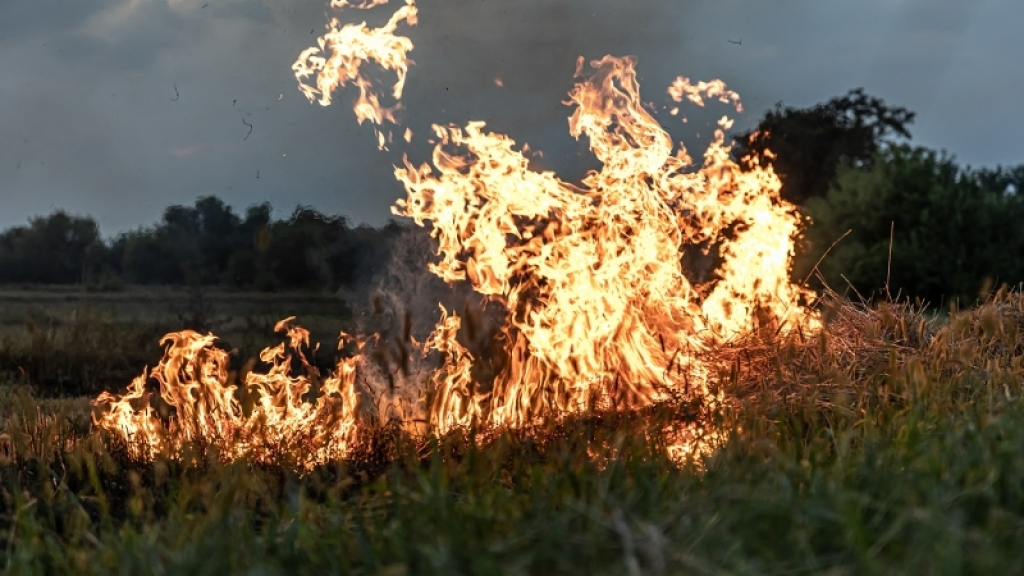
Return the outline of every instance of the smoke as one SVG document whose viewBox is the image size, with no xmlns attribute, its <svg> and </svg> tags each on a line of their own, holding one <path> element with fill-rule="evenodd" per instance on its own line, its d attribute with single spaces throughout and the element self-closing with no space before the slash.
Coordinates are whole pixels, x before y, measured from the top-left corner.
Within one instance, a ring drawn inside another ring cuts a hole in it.
<svg viewBox="0 0 1024 576">
<path fill-rule="evenodd" d="M 488 301 L 463 282 L 447 284 L 429 271 L 429 264 L 436 260 L 437 243 L 425 228 L 407 227 L 393 242 L 389 261 L 359 318 L 358 329 L 361 334 L 376 334 L 366 344 L 363 359 L 359 365 L 359 380 L 369 412 L 383 422 L 393 419 L 408 421 L 423 418 L 423 407 L 416 403 L 421 399 L 431 373 L 442 365 L 443 358 L 437 353 L 424 354 L 422 345 L 434 330 L 442 312 L 440 307 L 463 318 L 458 340 L 476 358 L 472 375 L 485 393 L 504 364 L 502 332 L 506 310 L 498 303 Z"/>
</svg>

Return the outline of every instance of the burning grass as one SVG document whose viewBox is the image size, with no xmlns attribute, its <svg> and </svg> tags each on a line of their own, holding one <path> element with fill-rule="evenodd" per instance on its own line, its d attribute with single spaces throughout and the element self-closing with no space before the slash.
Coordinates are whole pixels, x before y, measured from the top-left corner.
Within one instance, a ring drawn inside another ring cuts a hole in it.
<svg viewBox="0 0 1024 576">
<path fill-rule="evenodd" d="M 98 293 L 77 289 L 42 288 L 31 291 L 0 288 L 0 381 L 29 385 L 38 396 L 55 397 L 98 394 L 103 391 L 120 389 L 161 353 L 160 337 L 168 332 L 185 328 L 216 331 L 222 338 L 220 345 L 232 351 L 232 369 L 237 372 L 257 360 L 260 349 L 275 343 L 273 327 L 278 320 L 291 314 L 300 314 L 314 337 L 320 339 L 356 325 L 349 306 L 336 295 L 280 293 L 275 294 L 173 289 L 152 287 L 134 287 L 118 293 Z M 327 353 L 310 358 L 314 364 L 331 366 L 331 359 Z"/>
<path fill-rule="evenodd" d="M 339 350 L 354 341 L 355 351 L 327 375 L 312 374 L 301 347 L 309 338 L 303 328 L 282 326 L 291 344 L 265 350 L 260 359 L 272 365 L 266 373 L 250 372 L 243 386 L 254 395 L 254 406 L 246 411 L 229 382 L 225 354 L 214 347 L 213 337 L 187 331 L 168 334 L 165 356 L 153 370 L 135 379 L 125 394 L 103 393 L 97 400 L 96 426 L 122 436 L 139 459 L 176 455 L 187 442 L 213 443 L 229 459 L 245 455 L 270 464 L 271 456 L 309 435 L 306 469 L 347 456 L 355 433 L 394 419 L 418 435 L 442 435 L 459 428 L 493 430 L 526 429 L 593 411 L 634 411 L 676 400 L 718 404 L 722 396 L 708 387 L 720 347 L 754 332 L 814 334 L 821 321 L 807 306 L 813 295 L 788 276 L 801 221 L 794 206 L 781 199 L 779 177 L 755 157 L 738 164 L 725 137 L 733 121 L 723 115 L 700 164 L 695 163 L 683 143 L 676 143 L 641 97 L 635 58 L 608 56 L 588 63 L 580 56 L 569 97 L 569 133 L 585 140 L 601 167 L 574 183 L 532 168 L 524 150 L 509 136 L 488 131 L 483 120 L 456 126 L 435 126 L 431 161 L 415 166 L 406 156 L 394 175 L 408 193 L 392 211 L 429 230 L 437 251 L 427 270 L 448 284 L 463 284 L 504 313 L 491 340 L 495 361 L 483 361 L 459 338 L 465 318 L 441 305 L 435 329 L 419 343 L 406 330 L 397 366 L 374 371 L 364 362 L 367 339 L 341 335 Z M 293 68 L 301 91 L 311 100 L 329 106 L 332 94 L 348 84 L 359 88 L 355 118 L 376 124 L 382 150 L 392 142 L 383 125 L 396 125 L 413 42 L 398 33 L 399 24 L 415 26 L 418 12 L 414 0 L 406 0 L 381 29 L 331 20 L 328 33 L 300 55 Z M 666 92 L 675 101 L 704 106 L 705 96 L 741 108 L 738 96 L 720 81 L 692 83 L 682 77 Z M 706 453 L 721 441 L 684 428 L 669 451 L 679 460 Z M 366 69 L 372 62 L 395 73 L 391 105 L 382 104 L 380 88 Z M 712 278 L 699 282 L 686 273 L 695 250 L 716 260 Z M 175 410 L 166 420 L 156 411 L 146 378 L 159 382 L 159 398 Z M 387 407 L 366 417 L 365 395 Z M 368 5 L 335 4 L 338 9 L 380 7 Z M 407 359 L 411 349 L 421 353 L 415 366 Z M 298 362 L 306 373 L 292 371 Z"/>
<path fill-rule="evenodd" d="M 23 391 L 8 393 L 3 403 L 0 532 L 7 544 L 0 560 L 13 573 L 262 573 L 473 574 L 864 573 L 1014 573 L 1024 568 L 1019 542 L 1024 533 L 1024 401 L 1024 296 L 1010 293 L 941 322 L 906 304 L 885 303 L 873 308 L 829 298 L 822 304 L 825 328 L 819 335 L 753 336 L 721 348 L 709 384 L 730 400 L 715 408 L 667 403 L 627 412 L 581 414 L 527 429 L 501 431 L 483 439 L 459 428 L 440 437 L 416 438 L 397 425 L 363 431 L 349 458 L 299 474 L 286 464 L 267 465 L 243 458 L 226 464 L 210 447 L 193 446 L 186 458 L 136 462 L 117 438 L 90 431 L 81 403 L 35 399 Z M 674 426 L 696 422 L 725 431 L 723 444 L 697 466 L 677 466 L 666 452 Z"/>
<path fill-rule="evenodd" d="M 10 569 L 23 571 L 166 573 L 206 572 L 420 574 L 566 574 L 1021 571 L 1024 415 L 1021 402 L 1023 297 L 1005 293 L 941 326 L 907 305 L 856 306 L 830 295 L 810 309 L 812 294 L 788 278 L 800 220 L 794 207 L 781 199 L 776 174 L 751 157 L 740 167 L 725 140 L 732 120 L 723 116 L 700 165 L 661 127 L 640 95 L 634 57 L 607 57 L 579 65 L 569 97 L 571 135 L 585 138 L 601 166 L 575 184 L 530 168 L 524 149 L 479 122 L 435 128 L 431 162 L 416 166 L 407 159 L 394 172 L 408 194 L 393 210 L 429 230 L 437 249 L 428 271 L 450 284 L 460 282 L 501 310 L 488 346 L 472 350 L 464 337 L 472 318 L 441 308 L 440 320 L 424 342 L 413 338 L 408 317 L 391 359 L 379 340 L 341 336 L 342 355 L 333 371 L 323 374 L 308 362 L 309 333 L 286 321 L 277 326 L 289 342 L 263 351 L 266 370 L 232 381 L 227 355 L 211 337 L 188 331 L 168 334 L 164 360 L 135 380 L 124 395 L 104 393 L 94 402 L 96 430 L 85 431 L 63 411 L 26 407 L 8 417 L 0 479 Z M 306 96 L 326 106 L 342 86 L 356 86 L 355 117 L 375 124 L 382 150 L 392 145 L 413 43 L 397 30 L 418 20 L 415 0 L 405 0 L 381 29 L 331 20 L 327 32 L 292 67 Z M 693 83 L 681 77 L 667 92 L 676 104 L 716 98 L 739 109 L 739 97 L 719 81 Z M 684 267 L 697 250 L 716 261 L 712 278 L 697 282 Z M 367 67 L 371 62 L 395 74 L 389 105 Z M 336 9 L 372 9 L 388 2 L 337 2 Z"/>
</svg>

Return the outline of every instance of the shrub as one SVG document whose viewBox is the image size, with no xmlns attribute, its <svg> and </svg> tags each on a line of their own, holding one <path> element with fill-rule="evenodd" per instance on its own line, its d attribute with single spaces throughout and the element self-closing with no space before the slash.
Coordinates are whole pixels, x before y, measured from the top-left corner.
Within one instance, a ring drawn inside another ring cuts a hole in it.
<svg viewBox="0 0 1024 576">
<path fill-rule="evenodd" d="M 921 298 L 934 305 L 946 302 L 974 303 L 980 293 L 1002 283 L 1019 283 L 1024 277 L 1024 198 L 989 186 L 988 173 L 962 169 L 947 154 L 906 146 L 892 146 L 880 155 L 870 168 L 856 168 L 848 164 L 840 168 L 836 182 L 825 198 L 811 198 L 803 208 L 811 220 L 794 275 L 803 279 L 833 243 L 849 231 L 849 235 L 838 242 L 817 269 L 825 283 L 837 289 L 851 287 L 868 298 L 889 288 L 889 293 Z"/>
</svg>

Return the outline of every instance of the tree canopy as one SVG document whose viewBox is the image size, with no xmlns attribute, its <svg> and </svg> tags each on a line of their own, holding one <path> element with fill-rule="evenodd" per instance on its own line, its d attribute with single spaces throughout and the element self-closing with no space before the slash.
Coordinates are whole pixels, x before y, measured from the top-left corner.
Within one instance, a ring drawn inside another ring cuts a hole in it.
<svg viewBox="0 0 1024 576">
<path fill-rule="evenodd" d="M 782 197 L 796 204 L 802 204 L 811 198 L 824 196 L 833 180 L 842 161 L 857 167 L 868 167 L 889 139 L 895 137 L 910 138 L 909 126 L 913 121 L 915 114 L 903 108 L 890 106 L 879 98 L 867 95 L 862 89 L 853 89 L 845 95 L 808 108 L 785 107 L 780 103 L 766 113 L 755 130 L 738 136 L 736 140 L 736 150 L 739 156 L 753 154 L 760 158 L 773 157 L 772 164 L 783 183 Z M 765 154 L 770 150 L 771 156 Z"/>
<path fill-rule="evenodd" d="M 984 289 L 1006 282 L 1019 284 L 1024 278 L 1024 195 L 1006 192 L 1024 170 L 973 170 L 959 167 L 950 156 L 923 148 L 898 145 L 877 153 L 868 167 L 857 167 L 848 162 L 841 164 L 836 180 L 825 197 L 811 198 L 803 208 L 811 220 L 794 275 L 807 275 L 826 250 L 838 240 L 831 251 L 818 268 L 827 284 L 840 291 L 850 286 L 867 298 L 887 288 L 890 294 L 920 297 L 933 304 L 953 301 L 973 303 Z"/>
</svg>

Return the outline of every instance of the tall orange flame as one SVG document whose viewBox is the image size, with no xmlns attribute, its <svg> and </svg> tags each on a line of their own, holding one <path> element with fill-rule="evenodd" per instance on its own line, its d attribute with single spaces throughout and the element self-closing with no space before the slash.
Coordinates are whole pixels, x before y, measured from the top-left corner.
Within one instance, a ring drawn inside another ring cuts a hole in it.
<svg viewBox="0 0 1024 576">
<path fill-rule="evenodd" d="M 817 325 L 817 317 L 803 305 L 811 295 L 787 279 L 800 222 L 794 207 L 779 198 L 780 181 L 771 169 L 750 158 L 745 171 L 731 157 L 725 134 L 733 121 L 723 116 L 699 167 L 643 106 L 633 58 L 607 56 L 586 66 L 581 57 L 570 99 L 569 133 L 586 139 L 602 167 L 574 185 L 550 172 L 531 170 L 523 149 L 507 136 L 487 131 L 484 122 L 432 127 L 437 138 L 430 163 L 415 166 L 406 159 L 394 172 L 408 194 L 392 211 L 430 229 L 438 244 L 438 259 L 428 269 L 447 282 L 468 282 L 475 290 L 508 310 L 502 334 L 507 360 L 491 384 L 473 380 L 474 357 L 456 338 L 462 320 L 442 308 L 440 322 L 421 350 L 442 357 L 441 367 L 414 382 L 430 432 L 444 433 L 457 426 L 521 426 L 590 409 L 633 409 L 681 395 L 719 400 L 708 392 L 709 356 L 715 346 L 756 329 L 786 330 Z M 176 410 L 171 428 L 165 428 L 145 397 L 145 378 L 136 379 L 125 396 L 101 395 L 98 425 L 139 443 L 141 458 L 179 450 L 183 442 L 197 439 L 223 444 L 227 455 L 268 454 L 266 446 L 307 442 L 312 447 L 303 463 L 310 466 L 343 455 L 360 423 L 354 384 L 359 357 L 343 360 L 311 401 L 309 379 L 289 374 L 293 353 L 307 372 L 312 370 L 299 350 L 308 344 L 308 333 L 283 322 L 291 343 L 265 351 L 262 359 L 274 366 L 266 375 L 250 375 L 246 385 L 258 400 L 248 416 L 240 408 L 233 389 L 224 385 L 225 359 L 210 337 L 187 332 L 170 335 L 166 358 L 150 374 L 161 383 L 161 397 Z M 335 19 L 319 47 L 304 51 L 294 67 L 302 92 L 328 106 L 333 91 L 352 83 L 360 92 L 353 109 L 359 122 L 395 123 L 394 107 L 385 107 L 362 65 L 371 60 L 399 75 L 391 94 L 400 100 L 413 43 L 395 34 L 397 23 L 415 24 L 415 5 L 407 0 L 383 28 L 371 30 L 365 24 L 341 26 Z M 742 108 L 739 97 L 718 80 L 696 84 L 679 77 L 668 91 L 673 100 L 703 105 L 705 96 Z M 699 285 L 685 273 L 687 247 L 713 247 L 719 262 L 715 278 Z M 691 459 L 721 437 L 682 430 L 670 454 Z M 371 0 L 356 7 L 380 6 L 385 0 Z"/>
<path fill-rule="evenodd" d="M 691 171 L 684 152 L 675 154 L 671 138 L 642 106 L 632 58 L 607 57 L 591 63 L 592 72 L 585 76 L 581 59 L 570 101 L 576 108 L 569 122 L 572 136 L 586 136 L 603 169 L 589 174 L 579 186 L 566 183 L 550 172 L 534 172 L 508 136 L 486 132 L 482 121 L 464 127 L 434 127 L 438 140 L 431 165 L 406 165 L 395 172 L 409 194 L 393 211 L 422 225 L 430 224 L 439 244 L 439 260 L 430 270 L 448 282 L 469 281 L 475 290 L 503 303 L 510 312 L 506 333 L 512 362 L 496 382 L 487 410 L 491 424 L 514 425 L 598 405 L 632 406 L 669 397 L 684 381 L 701 382 L 707 368 L 698 358 L 711 345 L 758 327 L 758 322 L 797 322 L 808 318 L 799 301 L 806 294 L 787 280 L 798 219 L 794 208 L 779 199 L 779 180 L 769 168 L 743 172 L 730 157 L 723 130 L 718 130 L 699 170 Z M 719 245 L 720 280 L 699 290 L 686 277 L 680 255 L 682 246 L 709 242 Z M 671 361 L 678 370 L 666 372 Z"/>
</svg>

